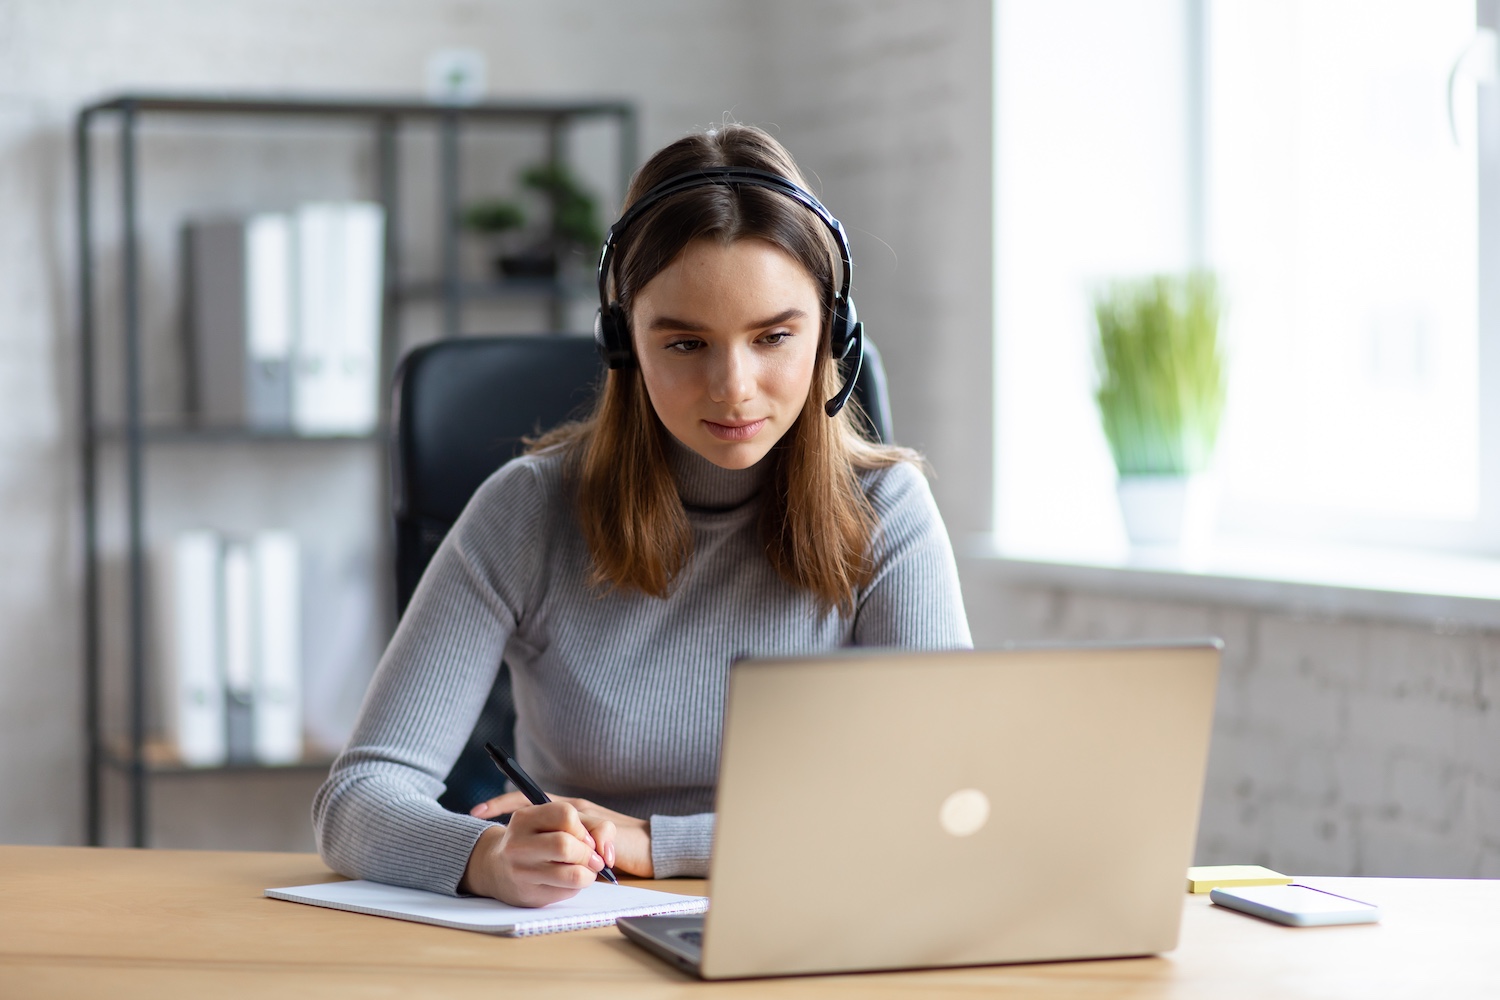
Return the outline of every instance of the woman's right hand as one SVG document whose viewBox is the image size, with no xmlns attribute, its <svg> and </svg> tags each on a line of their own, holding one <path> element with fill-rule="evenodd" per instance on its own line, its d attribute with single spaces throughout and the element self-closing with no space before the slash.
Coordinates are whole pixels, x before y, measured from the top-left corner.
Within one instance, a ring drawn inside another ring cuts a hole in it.
<svg viewBox="0 0 1500 1000">
<path fill-rule="evenodd" d="M 491 897 L 512 905 L 536 907 L 572 897 L 595 879 L 595 874 L 606 865 L 597 851 L 595 838 L 585 826 L 576 809 L 565 801 L 516 808 L 508 825 L 491 827 L 483 833 L 472 851 L 459 887 L 459 891 Z"/>
</svg>

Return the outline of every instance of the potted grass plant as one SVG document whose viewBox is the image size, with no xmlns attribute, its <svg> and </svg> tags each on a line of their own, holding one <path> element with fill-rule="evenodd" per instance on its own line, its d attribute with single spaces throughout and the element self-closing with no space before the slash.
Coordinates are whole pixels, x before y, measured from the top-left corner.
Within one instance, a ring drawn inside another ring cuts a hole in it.
<svg viewBox="0 0 1500 1000">
<path fill-rule="evenodd" d="M 1115 281 L 1095 294 L 1093 304 L 1097 330 L 1096 354 L 1099 380 L 1096 397 L 1104 432 L 1118 473 L 1117 490 L 1126 529 L 1133 545 L 1185 545 L 1199 543 L 1211 527 L 1215 493 L 1211 464 L 1225 402 L 1225 361 L 1219 334 L 1221 301 L 1217 280 L 1210 272 L 1198 272 Z"/>
</svg>

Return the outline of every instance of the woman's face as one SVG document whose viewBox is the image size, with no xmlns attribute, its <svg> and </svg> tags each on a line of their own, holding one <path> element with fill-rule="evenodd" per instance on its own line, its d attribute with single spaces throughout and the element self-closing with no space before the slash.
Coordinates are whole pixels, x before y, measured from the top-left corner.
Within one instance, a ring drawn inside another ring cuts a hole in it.
<svg viewBox="0 0 1500 1000">
<path fill-rule="evenodd" d="M 813 278 L 796 259 L 763 239 L 742 239 L 726 245 L 705 238 L 690 243 L 676 259 L 637 292 L 630 315 L 633 343 L 648 395 L 659 418 L 678 441 L 723 469 L 745 469 L 759 462 L 796 421 L 810 390 L 822 321 L 820 297 Z"/>
</svg>

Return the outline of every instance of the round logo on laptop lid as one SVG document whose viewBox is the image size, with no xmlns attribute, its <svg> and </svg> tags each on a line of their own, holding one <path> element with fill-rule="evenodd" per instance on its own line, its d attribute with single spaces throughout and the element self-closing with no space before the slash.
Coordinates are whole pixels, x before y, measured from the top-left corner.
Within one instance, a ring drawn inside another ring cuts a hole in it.
<svg viewBox="0 0 1500 1000">
<path fill-rule="evenodd" d="M 978 789 L 969 788 L 955 791 L 945 799 L 939 811 L 939 823 L 944 831 L 956 837 L 964 837 L 976 833 L 987 823 L 990 813 L 990 803 L 988 797 Z"/>
</svg>

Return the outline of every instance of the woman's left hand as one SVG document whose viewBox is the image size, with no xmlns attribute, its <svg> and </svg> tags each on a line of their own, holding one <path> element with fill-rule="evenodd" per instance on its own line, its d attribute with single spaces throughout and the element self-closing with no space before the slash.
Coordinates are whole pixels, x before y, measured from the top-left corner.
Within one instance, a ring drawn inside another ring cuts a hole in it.
<svg viewBox="0 0 1500 1000">
<path fill-rule="evenodd" d="M 551 795 L 552 800 L 570 804 L 577 810 L 580 819 L 596 841 L 598 851 L 615 872 L 649 878 L 654 875 L 651 851 L 649 822 L 605 808 L 587 799 Z M 470 814 L 479 818 L 493 818 L 508 814 L 532 804 L 522 792 L 509 792 L 481 803 L 471 809 Z"/>
</svg>

